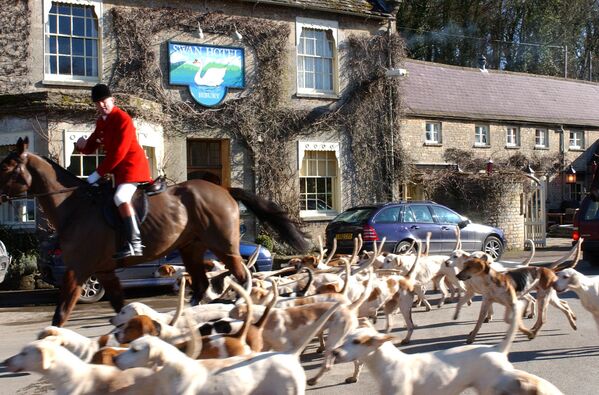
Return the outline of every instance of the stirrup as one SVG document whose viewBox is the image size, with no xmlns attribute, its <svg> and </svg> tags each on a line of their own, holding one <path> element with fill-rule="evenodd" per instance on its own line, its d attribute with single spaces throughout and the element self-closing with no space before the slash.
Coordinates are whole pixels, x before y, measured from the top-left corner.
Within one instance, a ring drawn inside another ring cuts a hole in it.
<svg viewBox="0 0 599 395">
<path fill-rule="evenodd" d="M 113 255 L 113 259 L 123 259 L 128 257 L 137 256 L 143 256 L 143 251 L 142 246 L 143 245 L 139 244 L 134 247 L 131 243 L 126 243 L 122 248 Z"/>
</svg>

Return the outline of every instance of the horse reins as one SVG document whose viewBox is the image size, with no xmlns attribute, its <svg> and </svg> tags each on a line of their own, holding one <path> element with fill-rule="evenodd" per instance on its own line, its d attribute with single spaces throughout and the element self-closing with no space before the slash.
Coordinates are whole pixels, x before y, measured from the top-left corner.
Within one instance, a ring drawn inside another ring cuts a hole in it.
<svg viewBox="0 0 599 395">
<path fill-rule="evenodd" d="M 75 187 L 71 187 L 62 189 L 56 191 L 34 194 L 30 194 L 26 193 L 25 195 L 14 196 L 12 197 L 6 194 L 0 194 L 0 203 L 9 202 L 15 200 L 25 199 L 52 195 L 65 193 L 73 191 L 81 187 L 80 185 Z"/>
</svg>

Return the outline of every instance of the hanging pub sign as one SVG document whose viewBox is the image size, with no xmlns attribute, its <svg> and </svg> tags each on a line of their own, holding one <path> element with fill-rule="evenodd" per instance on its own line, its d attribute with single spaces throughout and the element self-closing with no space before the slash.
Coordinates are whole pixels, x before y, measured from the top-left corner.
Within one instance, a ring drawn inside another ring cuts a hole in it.
<svg viewBox="0 0 599 395">
<path fill-rule="evenodd" d="M 221 103 L 226 96 L 228 88 L 242 89 L 245 87 L 244 58 L 244 48 L 227 47 L 182 43 L 168 42 L 169 62 L 169 84 L 174 85 L 187 85 L 192 96 L 196 102 L 207 107 L 214 107 Z"/>
</svg>

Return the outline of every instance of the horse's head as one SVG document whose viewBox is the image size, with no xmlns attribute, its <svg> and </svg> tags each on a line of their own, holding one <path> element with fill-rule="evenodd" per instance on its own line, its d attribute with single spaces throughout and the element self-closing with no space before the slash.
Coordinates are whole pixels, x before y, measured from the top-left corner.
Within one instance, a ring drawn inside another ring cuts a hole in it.
<svg viewBox="0 0 599 395">
<path fill-rule="evenodd" d="M 11 197 L 24 194 L 31 187 L 32 177 L 30 173 L 27 169 L 28 153 L 27 149 L 29 142 L 27 137 L 23 138 L 19 138 L 17 142 L 17 149 L 10 154 L 0 162 L 0 191 L 4 197 L 7 196 Z"/>
</svg>

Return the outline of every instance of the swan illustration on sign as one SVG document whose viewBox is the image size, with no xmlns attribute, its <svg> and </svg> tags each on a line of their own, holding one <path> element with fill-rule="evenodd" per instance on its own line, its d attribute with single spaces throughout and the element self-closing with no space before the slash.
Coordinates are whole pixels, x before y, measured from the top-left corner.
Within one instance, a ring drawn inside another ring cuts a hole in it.
<svg viewBox="0 0 599 395">
<path fill-rule="evenodd" d="M 223 47 L 169 42 L 169 82 L 173 85 L 187 85 L 191 94 L 195 101 L 204 106 L 213 107 L 221 103 L 224 99 L 229 88 L 243 89 L 245 85 L 244 60 L 244 48 Z"/>
</svg>

